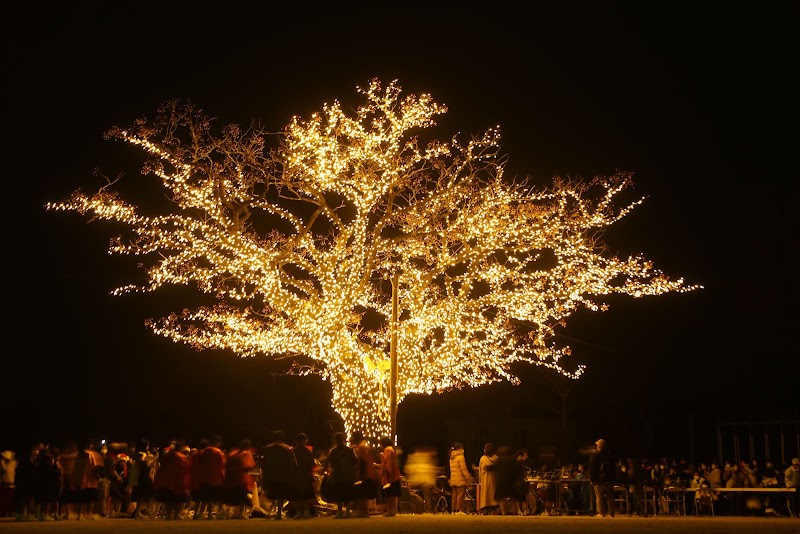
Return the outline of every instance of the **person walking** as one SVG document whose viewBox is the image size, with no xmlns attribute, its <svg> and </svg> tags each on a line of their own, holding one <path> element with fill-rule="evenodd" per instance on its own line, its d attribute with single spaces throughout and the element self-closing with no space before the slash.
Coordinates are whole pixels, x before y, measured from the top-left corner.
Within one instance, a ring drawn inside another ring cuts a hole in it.
<svg viewBox="0 0 800 534">
<path fill-rule="evenodd" d="M 601 438 L 595 442 L 596 450 L 590 458 L 589 465 L 589 479 L 591 483 L 595 494 L 596 514 L 597 517 L 603 517 L 607 516 L 614 517 L 615 513 L 614 491 L 615 473 L 615 463 L 613 458 L 608 450 L 606 440 Z"/>
<path fill-rule="evenodd" d="M 504 445 L 497 448 L 498 458 L 496 472 L 496 484 L 495 497 L 499 505 L 501 515 L 520 515 L 520 501 L 524 499 L 524 495 L 520 495 L 515 485 L 521 473 L 523 481 L 524 479 L 523 465 L 518 461 L 518 455 L 512 450 L 510 446 Z"/>
<path fill-rule="evenodd" d="M 421 493 L 423 513 L 432 513 L 434 508 L 433 499 L 433 490 L 436 486 L 436 480 L 441 470 L 438 464 L 437 454 L 436 449 L 430 446 L 419 446 L 408 455 L 403 469 L 410 488 Z"/>
</svg>

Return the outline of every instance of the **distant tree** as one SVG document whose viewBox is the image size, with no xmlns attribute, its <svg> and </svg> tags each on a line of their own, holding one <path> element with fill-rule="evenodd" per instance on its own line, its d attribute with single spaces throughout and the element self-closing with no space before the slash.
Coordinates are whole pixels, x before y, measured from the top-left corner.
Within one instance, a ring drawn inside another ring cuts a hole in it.
<svg viewBox="0 0 800 534">
<path fill-rule="evenodd" d="M 577 380 L 585 366 L 565 364 L 570 347 L 554 344 L 554 330 L 580 307 L 599 312 L 608 306 L 596 298 L 618 293 L 636 297 L 694 290 L 681 279 L 671 280 L 640 256 L 619 259 L 607 253 L 601 239 L 604 229 L 622 218 L 643 199 L 618 207 L 618 194 L 633 183 L 628 172 L 583 182 L 556 178 L 548 189 L 535 192 L 526 182 L 504 179 L 505 158 L 500 156 L 499 131 L 494 128 L 466 142 L 421 142 L 418 135 L 448 109 L 426 94 L 404 96 L 396 80 L 384 87 L 376 78 L 357 90 L 367 102 L 348 115 L 337 100 L 306 120 L 296 117 L 279 133 L 269 133 L 255 122 L 246 130 L 231 124 L 214 133 L 214 121 L 190 102 L 164 103 L 153 120 L 137 120 L 129 129 L 111 128 L 106 138 L 125 141 L 146 152 L 144 174 L 159 178 L 171 201 L 165 213 L 150 215 L 120 198 L 118 180 L 109 180 L 92 196 L 76 190 L 69 199 L 46 205 L 51 210 L 73 210 L 91 218 L 118 221 L 130 229 L 111 242 L 110 253 L 139 255 L 147 269 L 147 283 L 116 288 L 114 294 L 157 290 L 166 285 L 191 286 L 213 299 L 213 303 L 146 323 L 154 332 L 198 349 L 228 349 L 241 356 L 293 357 L 292 374 L 318 374 L 332 386 L 332 406 L 343 418 L 346 432 L 361 430 L 373 442 L 391 430 L 390 355 L 392 302 L 389 276 L 398 276 L 397 364 L 396 403 L 411 393 L 428 394 L 501 381 L 519 383 L 510 366 L 517 361 L 543 366 Z"/>
</svg>

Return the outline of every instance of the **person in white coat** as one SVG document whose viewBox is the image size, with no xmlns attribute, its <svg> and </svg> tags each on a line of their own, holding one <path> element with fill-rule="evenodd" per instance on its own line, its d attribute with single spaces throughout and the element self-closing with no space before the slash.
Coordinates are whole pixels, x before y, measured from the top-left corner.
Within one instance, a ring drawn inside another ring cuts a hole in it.
<svg viewBox="0 0 800 534">
<path fill-rule="evenodd" d="M 479 482 L 480 486 L 479 495 L 479 512 L 484 515 L 497 514 L 499 510 L 499 504 L 495 497 L 496 487 L 496 465 L 499 458 L 495 453 L 494 446 L 491 442 L 484 445 L 484 454 L 481 458 L 479 464 Z"/>
</svg>

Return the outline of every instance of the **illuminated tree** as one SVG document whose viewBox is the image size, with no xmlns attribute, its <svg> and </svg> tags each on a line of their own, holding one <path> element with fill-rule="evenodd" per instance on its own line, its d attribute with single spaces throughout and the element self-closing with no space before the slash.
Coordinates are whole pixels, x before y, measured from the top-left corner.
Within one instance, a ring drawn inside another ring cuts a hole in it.
<svg viewBox="0 0 800 534">
<path fill-rule="evenodd" d="M 554 344 L 554 333 L 576 309 L 603 310 L 608 306 L 597 298 L 616 293 L 638 297 L 693 290 L 680 279 L 671 280 L 640 256 L 617 259 L 603 249 L 602 231 L 625 216 L 641 199 L 618 207 L 619 193 L 632 184 L 632 175 L 624 173 L 583 183 L 556 178 L 551 188 L 535 192 L 526 182 L 505 179 L 497 129 L 463 143 L 456 135 L 447 143 L 431 140 L 423 144 L 419 136 L 448 110 L 426 94 L 405 96 L 395 81 L 384 88 L 378 79 L 359 91 L 366 103 L 348 115 L 337 101 L 305 120 L 295 117 L 283 131 L 270 134 L 255 123 L 245 130 L 233 124 L 214 134 L 214 121 L 190 103 L 170 102 L 161 107 L 153 122 L 141 119 L 128 129 L 112 128 L 106 136 L 135 145 L 147 154 L 144 174 L 159 177 L 171 200 L 165 213 L 147 214 L 120 198 L 118 180 L 111 180 L 91 196 L 78 191 L 65 201 L 48 204 L 48 209 L 73 210 L 96 219 L 119 221 L 128 231 L 111 242 L 110 253 L 139 255 L 147 269 L 147 283 L 119 287 L 113 292 L 154 291 L 166 285 L 192 286 L 214 300 L 212 304 L 147 322 L 154 332 L 198 349 L 228 349 L 241 356 L 293 357 L 292 373 L 319 375 L 332 384 L 332 406 L 343 417 L 346 432 L 361 430 L 373 441 L 390 432 L 390 353 L 392 299 L 386 274 L 399 272 L 399 317 L 395 327 L 398 368 L 397 403 L 411 393 L 428 394 L 504 381 L 519 383 L 511 368 L 515 361 L 544 366 L 577 380 L 585 367 L 562 362 L 570 347 Z"/>
</svg>

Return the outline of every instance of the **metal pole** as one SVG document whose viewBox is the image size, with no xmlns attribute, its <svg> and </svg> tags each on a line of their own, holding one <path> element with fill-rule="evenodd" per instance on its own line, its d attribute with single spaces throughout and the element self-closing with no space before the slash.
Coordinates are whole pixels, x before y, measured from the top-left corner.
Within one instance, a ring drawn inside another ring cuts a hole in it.
<svg viewBox="0 0 800 534">
<path fill-rule="evenodd" d="M 691 462 L 694 464 L 695 460 L 694 434 L 693 429 L 693 414 L 690 409 L 688 416 L 689 416 L 688 425 L 689 448 L 690 452 L 689 457 Z"/>
<path fill-rule="evenodd" d="M 390 407 L 391 429 L 391 437 L 395 446 L 397 443 L 397 379 L 398 375 L 397 360 L 397 336 L 398 304 L 399 300 L 398 293 L 399 271 L 393 271 L 391 279 L 392 287 L 392 315 L 391 320 L 390 361 L 391 366 L 390 377 Z"/>
</svg>

